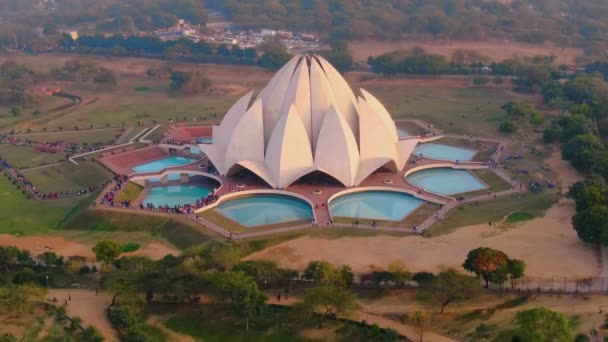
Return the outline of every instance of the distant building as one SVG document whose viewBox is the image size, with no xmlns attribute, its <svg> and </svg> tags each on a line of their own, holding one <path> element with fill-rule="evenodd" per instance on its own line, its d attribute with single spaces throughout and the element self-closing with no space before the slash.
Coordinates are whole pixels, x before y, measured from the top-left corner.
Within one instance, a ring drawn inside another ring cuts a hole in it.
<svg viewBox="0 0 608 342">
<path fill-rule="evenodd" d="M 74 30 L 62 30 L 61 32 L 68 35 L 73 39 L 71 40 L 77 40 L 79 37 L 78 31 Z"/>
<path fill-rule="evenodd" d="M 266 37 L 269 36 L 274 36 L 278 33 L 274 30 L 268 29 L 262 29 L 261 32 L 262 36 Z"/>
</svg>

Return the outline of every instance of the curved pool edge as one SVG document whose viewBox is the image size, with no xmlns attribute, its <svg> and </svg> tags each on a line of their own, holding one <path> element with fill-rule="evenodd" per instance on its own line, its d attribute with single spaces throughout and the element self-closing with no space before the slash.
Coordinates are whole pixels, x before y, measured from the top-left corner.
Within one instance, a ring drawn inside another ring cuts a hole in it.
<svg viewBox="0 0 608 342">
<path fill-rule="evenodd" d="M 423 165 L 412 168 L 406 171 L 403 176 L 403 180 L 409 185 L 422 190 L 433 195 L 448 199 L 450 201 L 457 200 L 453 196 L 447 195 L 442 194 L 431 191 L 419 186 L 407 180 L 407 177 L 412 174 L 421 171 L 431 169 L 445 168 L 449 168 L 457 170 L 467 170 L 484 169 L 488 169 L 487 163 L 483 162 L 469 162 L 456 164 L 456 163 L 444 160 L 440 163 L 427 165 Z M 480 179 L 476 175 L 472 175 L 478 179 Z M 481 182 L 487 186 L 487 184 L 483 181 Z"/>
<path fill-rule="evenodd" d="M 201 208 L 195 211 L 196 214 L 198 214 L 208 210 L 213 209 L 220 205 L 222 203 L 226 201 L 237 199 L 241 197 L 256 195 L 275 195 L 291 197 L 299 199 L 307 203 L 310 207 L 312 214 L 313 218 L 318 222 L 316 214 L 314 209 L 314 205 L 311 200 L 304 196 L 299 194 L 287 191 L 282 190 L 262 189 L 253 190 L 239 191 L 221 196 L 217 201 L 211 204 Z"/>
<path fill-rule="evenodd" d="M 361 188 L 357 188 L 347 189 L 334 194 L 328 200 L 327 205 L 330 219 L 339 218 L 344 218 L 353 219 L 352 217 L 334 216 L 331 209 L 331 202 L 341 197 L 366 192 L 392 192 L 392 193 L 409 195 L 424 202 L 420 204 L 420 205 L 399 220 L 374 219 L 362 218 L 361 219 L 381 221 L 390 222 L 399 222 L 405 220 L 409 216 L 416 210 L 426 202 L 443 205 L 447 202 L 441 202 L 434 199 L 423 196 L 411 191 L 411 190 L 395 188 L 385 187 L 363 187 Z"/>
</svg>

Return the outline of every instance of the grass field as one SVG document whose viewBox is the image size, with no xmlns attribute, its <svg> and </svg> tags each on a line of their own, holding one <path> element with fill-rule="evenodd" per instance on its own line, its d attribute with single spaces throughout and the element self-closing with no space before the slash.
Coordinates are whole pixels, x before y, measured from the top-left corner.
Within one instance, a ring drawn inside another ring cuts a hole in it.
<svg viewBox="0 0 608 342">
<path fill-rule="evenodd" d="M 504 116 L 504 111 L 500 108 L 504 103 L 517 97 L 507 89 L 503 87 L 472 88 L 465 85 L 469 81 L 459 80 L 463 84 L 459 85 L 434 84 L 434 82 L 396 82 L 392 84 L 388 81 L 384 82 L 380 80 L 364 87 L 378 97 L 392 114 L 395 119 L 404 118 L 417 118 L 422 119 L 452 134 L 464 134 L 482 137 L 495 137 L 498 132 L 498 125 Z"/>
<path fill-rule="evenodd" d="M 108 128 L 110 129 L 102 128 L 104 129 L 84 130 L 77 131 L 73 130 L 67 131 L 57 131 L 51 132 L 22 134 L 18 137 L 22 139 L 27 139 L 37 141 L 45 141 L 49 142 L 62 141 L 78 144 L 100 145 L 111 144 L 122 134 L 123 130 L 122 128 Z M 67 127 L 71 129 L 71 125 Z"/>
<path fill-rule="evenodd" d="M 161 321 L 164 327 L 180 334 L 188 336 L 198 341 L 216 342 L 231 341 L 277 341 L 348 341 L 352 342 L 375 341 L 383 341 L 384 337 L 382 332 L 369 326 L 349 322 L 330 320 L 326 321 L 323 328 L 319 329 L 315 319 L 298 317 L 288 308 L 270 306 L 261 314 L 252 319 L 248 331 L 244 330 L 244 322 L 236 318 L 227 305 L 206 304 L 194 306 L 185 306 L 181 309 L 174 306 L 155 305 L 147 307 L 146 314 L 164 318 Z"/>
<path fill-rule="evenodd" d="M 67 230 L 82 231 L 89 235 L 101 234 L 105 235 L 109 233 L 110 236 L 124 232 L 133 233 L 135 232 L 144 233 L 156 238 L 162 238 L 168 241 L 175 246 L 182 249 L 201 244 L 218 237 L 213 231 L 206 229 L 183 217 L 176 216 L 137 214 L 105 210 L 89 209 L 65 223 L 63 227 Z"/>
<path fill-rule="evenodd" d="M 121 201 L 135 201 L 141 194 L 144 188 L 141 186 L 135 183 L 131 182 L 129 182 L 121 191 L 114 201 L 116 201 L 120 202 Z"/>
<path fill-rule="evenodd" d="M 539 194 L 534 194 L 528 193 L 521 195 L 516 195 L 495 199 L 497 200 L 479 202 L 479 204 L 469 203 L 459 206 L 451 210 L 442 221 L 436 223 L 424 232 L 424 236 L 430 237 L 448 233 L 460 227 L 490 222 L 497 222 L 501 220 L 511 213 L 517 211 L 525 212 L 535 217 L 541 216 L 547 209 L 557 201 L 558 197 L 554 192 L 547 191 Z"/>
<path fill-rule="evenodd" d="M 3 233 L 27 235 L 50 233 L 52 229 L 58 228 L 67 220 L 91 203 L 93 197 L 60 200 L 42 201 L 28 200 L 24 194 L 2 174 L 0 178 L 0 233 Z"/>
<path fill-rule="evenodd" d="M 59 164 L 43 168 L 28 170 L 23 172 L 24 176 L 28 178 L 40 191 L 45 192 L 75 191 L 84 188 L 96 185 L 110 178 L 114 175 L 98 163 L 86 161 L 76 165 L 67 161 Z"/>
<path fill-rule="evenodd" d="M 18 146 L 7 144 L 0 144 L 0 156 L 10 161 L 16 169 L 28 168 L 48 164 L 56 163 L 65 160 L 65 155 L 63 152 L 53 153 L 49 153 L 37 151 L 33 148 L 24 146 Z"/>
<path fill-rule="evenodd" d="M 0 129 L 4 130 L 16 124 L 28 121 L 45 115 L 54 109 L 72 103 L 68 99 L 54 96 L 34 95 L 35 103 L 26 107 L 21 115 L 17 116 L 14 116 L 10 113 L 12 107 L 0 106 Z M 41 114 L 34 115 L 37 110 Z"/>
<path fill-rule="evenodd" d="M 120 78 L 117 86 L 111 89 L 94 89 L 80 88 L 67 90 L 77 94 L 91 97 L 95 96 L 97 100 L 90 103 L 84 103 L 75 110 L 64 115 L 36 122 L 30 129 L 40 130 L 44 127 L 50 130 L 60 127 L 88 127 L 92 125 L 99 127 L 122 125 L 133 126 L 140 122 L 151 125 L 155 121 L 159 123 L 167 123 L 170 118 L 175 122 L 202 117 L 211 123 L 217 123 L 215 116 L 222 116 L 241 93 L 234 95 L 218 93 L 207 93 L 194 96 L 169 96 L 167 92 L 169 80 L 154 80 L 141 77 Z M 134 89 L 146 85 L 150 90 L 143 92 Z"/>
<path fill-rule="evenodd" d="M 477 170 L 471 170 L 474 174 L 487 184 L 492 190 L 494 192 L 498 192 L 511 189 L 512 188 L 510 184 L 501 178 L 494 172 L 488 169 L 479 169 Z M 486 190 L 483 191 L 486 192 Z"/>
</svg>

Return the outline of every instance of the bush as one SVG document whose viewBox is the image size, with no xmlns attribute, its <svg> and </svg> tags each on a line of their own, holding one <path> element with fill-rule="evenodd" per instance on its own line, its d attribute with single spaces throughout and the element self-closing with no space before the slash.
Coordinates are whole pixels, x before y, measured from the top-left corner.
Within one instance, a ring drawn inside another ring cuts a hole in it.
<svg viewBox="0 0 608 342">
<path fill-rule="evenodd" d="M 121 245 L 122 252 L 125 253 L 133 252 L 139 249 L 141 246 L 140 244 L 132 242 L 131 242 Z"/>
<path fill-rule="evenodd" d="M 417 272 L 412 276 L 412 280 L 416 282 L 420 285 L 427 283 L 431 281 L 436 277 L 433 273 L 427 272 Z"/>
<path fill-rule="evenodd" d="M 502 133 L 512 133 L 516 132 L 518 128 L 516 124 L 510 121 L 504 121 L 500 124 L 499 129 L 499 131 Z"/>
</svg>

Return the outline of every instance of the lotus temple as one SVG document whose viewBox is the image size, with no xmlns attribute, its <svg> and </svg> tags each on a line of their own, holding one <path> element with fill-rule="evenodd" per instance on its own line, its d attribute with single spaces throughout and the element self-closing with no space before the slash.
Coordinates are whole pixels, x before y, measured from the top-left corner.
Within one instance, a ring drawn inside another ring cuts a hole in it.
<svg viewBox="0 0 608 342">
<path fill-rule="evenodd" d="M 315 226 L 354 226 L 364 222 L 373 222 L 373 228 L 386 226 L 392 229 L 421 230 L 429 226 L 449 209 L 462 202 L 492 196 L 492 189 L 476 172 L 487 169 L 514 186 L 508 177 L 492 167 L 493 154 L 501 145 L 488 142 L 483 161 L 478 149 L 439 143 L 445 136 L 442 131 L 427 128 L 426 134 L 412 134 L 400 128 L 388 111 L 376 97 L 363 89 L 353 90 L 337 70 L 325 59 L 315 54 L 295 57 L 277 72 L 261 91 L 247 93 L 230 108 L 218 126 L 172 126 L 160 142 L 151 143 L 146 147 L 103 156 L 98 160 L 117 174 L 124 175 L 144 189 L 136 200 L 126 205 L 134 210 L 150 210 L 184 214 L 225 235 L 237 226 L 242 231 L 261 229 L 268 232 Z M 415 213 L 427 215 L 411 226 L 406 219 Z M 107 201 L 106 205 L 125 205 Z"/>
</svg>

